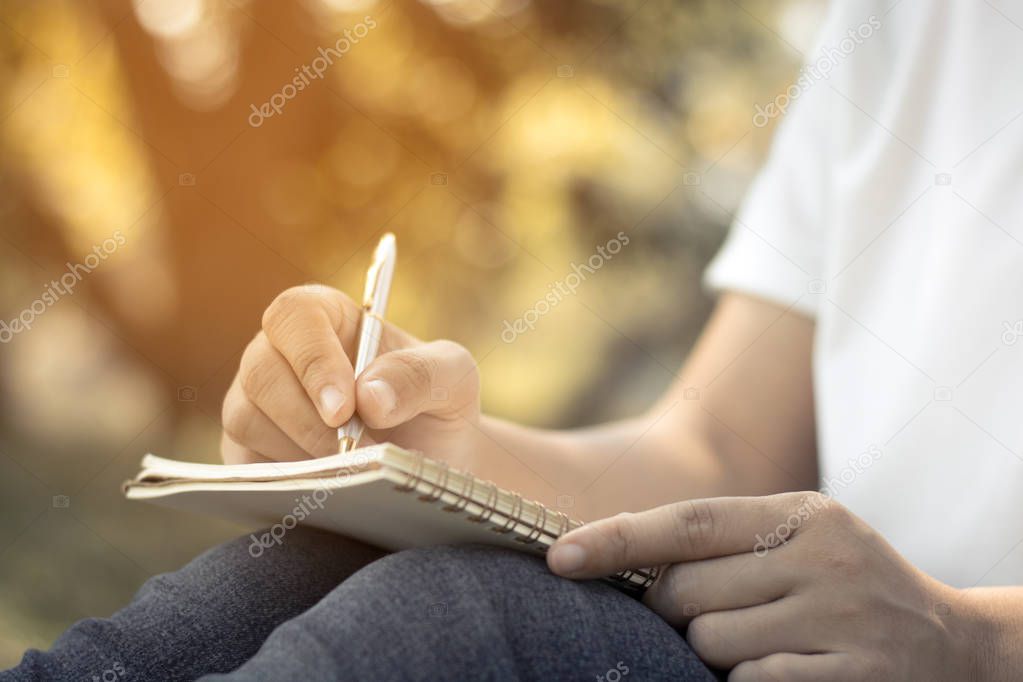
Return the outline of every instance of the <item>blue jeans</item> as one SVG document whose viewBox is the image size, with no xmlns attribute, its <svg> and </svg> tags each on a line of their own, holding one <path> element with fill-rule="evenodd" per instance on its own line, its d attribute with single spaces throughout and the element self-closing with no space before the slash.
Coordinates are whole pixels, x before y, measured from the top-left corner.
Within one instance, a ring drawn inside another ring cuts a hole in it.
<svg viewBox="0 0 1023 682">
<path fill-rule="evenodd" d="M 207 551 L 179 571 L 150 578 L 127 607 L 107 619 L 89 619 L 76 623 L 46 652 L 29 650 L 18 667 L 0 674 L 0 680 L 99 680 L 106 682 L 149 680 L 495 680 L 715 680 L 678 633 L 636 600 L 601 582 L 571 582 L 550 574 L 541 559 L 501 549 L 477 546 L 420 548 L 387 555 L 377 549 L 317 530 L 294 528 L 280 545 L 249 554 L 250 538 L 241 538 Z"/>
</svg>

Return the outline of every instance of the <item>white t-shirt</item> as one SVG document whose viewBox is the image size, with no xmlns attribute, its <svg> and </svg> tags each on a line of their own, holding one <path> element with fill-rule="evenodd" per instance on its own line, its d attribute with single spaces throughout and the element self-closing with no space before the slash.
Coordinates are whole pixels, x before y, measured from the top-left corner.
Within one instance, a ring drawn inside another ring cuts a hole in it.
<svg viewBox="0 0 1023 682">
<path fill-rule="evenodd" d="M 838 1 L 831 9 L 820 45 L 793 89 L 771 153 L 705 280 L 711 288 L 743 291 L 815 317 L 814 382 L 822 486 L 886 537 L 904 556 L 927 573 L 954 586 L 1023 584 L 1023 86 L 1023 4 L 1008 0 Z M 762 103 L 753 122 L 760 127 L 778 111 Z"/>
</svg>

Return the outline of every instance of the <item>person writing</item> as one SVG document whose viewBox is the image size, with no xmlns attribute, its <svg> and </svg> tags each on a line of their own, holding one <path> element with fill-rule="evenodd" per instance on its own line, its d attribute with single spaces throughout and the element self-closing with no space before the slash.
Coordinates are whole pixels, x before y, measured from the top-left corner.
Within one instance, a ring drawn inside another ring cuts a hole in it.
<svg viewBox="0 0 1023 682">
<path fill-rule="evenodd" d="M 452 341 L 424 341 L 386 322 L 379 355 L 356 380 L 352 362 L 360 307 L 343 293 L 323 286 L 290 288 L 269 305 L 224 402 L 222 451 L 227 463 L 319 457 L 337 452 L 337 428 L 357 413 L 366 426 L 366 440 L 410 447 L 547 504 L 572 490 L 574 516 L 591 522 L 561 538 L 542 562 L 515 553 L 485 548 L 430 548 L 385 556 L 323 533 L 299 534 L 277 558 L 254 569 L 241 544 L 223 546 L 169 579 L 181 593 L 201 591 L 203 572 L 235 587 L 202 608 L 246 613 L 254 592 L 278 594 L 264 570 L 290 585 L 290 598 L 273 597 L 260 624 L 246 630 L 211 616 L 201 628 L 237 643 L 233 659 L 212 665 L 203 650 L 162 663 L 177 670 L 232 671 L 237 679 L 444 678 L 593 678 L 714 679 L 709 669 L 729 671 L 729 680 L 1010 680 L 1023 671 L 1023 432 L 1014 393 L 1023 378 L 1023 350 L 1002 341 L 1003 322 L 1023 316 L 1023 250 L 1019 180 L 1023 101 L 1017 88 L 994 87 L 991 72 L 1018 73 L 1023 66 L 1017 25 L 985 3 L 834 2 L 817 52 L 833 62 L 826 78 L 801 78 L 770 155 L 705 280 L 719 296 L 714 312 L 672 386 L 642 416 L 572 432 L 530 428 L 480 413 L 480 373 L 469 351 Z M 589 578 L 663 563 L 666 567 L 641 603 Z M 112 621 L 122 623 L 175 618 L 144 603 L 145 593 Z M 41 669 L 74 647 L 59 642 L 53 653 L 26 660 Z M 403 645 L 398 656 L 377 643 L 384 632 Z M 444 575 L 466 576 L 455 591 Z M 403 585 L 404 603 L 393 600 L 394 585 Z"/>
</svg>

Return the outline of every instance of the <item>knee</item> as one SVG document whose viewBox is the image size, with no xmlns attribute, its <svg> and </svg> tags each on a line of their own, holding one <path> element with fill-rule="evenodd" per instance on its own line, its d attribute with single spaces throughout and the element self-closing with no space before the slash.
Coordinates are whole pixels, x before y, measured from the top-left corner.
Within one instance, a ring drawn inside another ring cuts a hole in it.
<svg viewBox="0 0 1023 682">
<path fill-rule="evenodd" d="M 599 581 L 567 581 L 549 572 L 542 558 L 499 548 L 479 546 L 454 546 L 408 550 L 389 555 L 364 568 L 336 588 L 315 607 L 275 633 L 283 650 L 295 651 L 305 643 L 317 647 L 306 658 L 331 658 L 350 667 L 352 660 L 366 661 L 365 676 L 373 676 L 373 666 L 400 666 L 394 678 L 423 677 L 425 671 L 438 671 L 425 677 L 452 677 L 452 665 L 471 671 L 474 678 L 502 679 L 518 674 L 530 679 L 557 679 L 578 676 L 581 664 L 589 665 L 595 650 L 625 650 L 639 646 L 639 639 L 650 644 L 649 662 L 631 661 L 629 666 L 656 675 L 657 669 L 673 670 L 696 665 L 679 634 L 632 598 Z M 398 659 L 388 658 L 378 645 L 383 640 L 411 643 Z M 603 658 L 590 666 L 605 671 Z"/>
<path fill-rule="evenodd" d="M 448 629 L 478 630 L 488 623 L 500 623 L 526 600 L 534 598 L 543 582 L 564 582 L 549 572 L 542 558 L 496 547 L 470 545 L 421 548 L 402 551 L 384 557 L 360 570 L 331 593 L 324 601 L 350 613 L 354 602 L 360 610 L 372 605 L 372 614 L 363 614 L 382 628 L 417 629 L 442 625 Z"/>
<path fill-rule="evenodd" d="M 278 628 L 264 647 L 287 653 L 289 660 L 328 661 L 354 679 L 428 679 L 462 677 L 504 679 L 517 667 L 506 646 L 501 657 L 495 654 L 495 647 L 506 641 L 507 623 L 514 621 L 512 600 L 521 604 L 537 601 L 509 586 L 520 585 L 524 588 L 538 580 L 560 580 L 548 573 L 542 559 L 496 548 L 474 546 L 425 548 L 403 551 L 382 558 L 365 567 L 337 586 L 311 609 Z M 452 671 L 456 669 L 472 672 L 457 677 Z M 516 599 L 508 598 L 509 589 L 519 594 Z"/>
<path fill-rule="evenodd" d="M 234 539 L 207 551 L 199 560 L 207 563 L 226 564 L 249 564 L 253 562 L 285 564 L 305 560 L 320 560 L 324 563 L 343 555 L 359 551 L 367 546 L 334 533 L 302 525 L 287 528 L 279 524 Z M 381 551 L 371 552 L 375 556 L 381 556 Z"/>
<path fill-rule="evenodd" d="M 579 582 L 567 580 L 550 573 L 543 558 L 499 547 L 476 545 L 419 548 L 391 554 L 365 567 L 336 589 L 328 598 L 350 605 L 355 595 L 367 596 L 382 609 L 371 618 L 390 621 L 386 627 L 413 628 L 435 624 L 464 631 L 467 638 L 488 627 L 504 629 L 528 613 L 539 616 L 540 612 L 572 611 L 582 608 L 617 608 L 620 604 L 634 600 L 603 583 L 592 581 Z"/>
<path fill-rule="evenodd" d="M 240 537 L 209 550 L 195 559 L 181 571 L 164 577 L 171 582 L 184 582 L 193 588 L 197 585 L 207 585 L 216 591 L 226 584 L 234 585 L 243 590 L 279 589 L 293 591 L 308 588 L 319 597 L 360 568 L 385 554 L 380 550 L 332 533 L 299 525 L 289 530 L 284 535 L 272 537 L 270 531 L 258 531 L 247 536 Z"/>
<path fill-rule="evenodd" d="M 503 548 L 482 545 L 428 547 L 406 550 L 389 555 L 363 569 L 356 577 L 376 582 L 391 583 L 396 582 L 428 590 L 433 586 L 449 585 L 471 590 L 486 585 L 501 585 L 502 589 L 525 588 L 539 581 L 559 580 L 548 571 L 542 558 Z"/>
</svg>

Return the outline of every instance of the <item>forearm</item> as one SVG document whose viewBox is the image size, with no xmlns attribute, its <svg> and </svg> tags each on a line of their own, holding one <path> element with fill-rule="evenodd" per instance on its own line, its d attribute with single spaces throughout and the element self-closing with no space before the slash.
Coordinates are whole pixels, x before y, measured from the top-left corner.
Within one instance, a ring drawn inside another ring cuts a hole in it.
<svg viewBox="0 0 1023 682">
<path fill-rule="evenodd" d="M 950 605 L 951 612 L 964 627 L 961 634 L 968 647 L 975 679 L 988 681 L 1017 680 L 1023 667 L 1023 587 L 1018 586 L 971 588 L 960 591 L 961 600 Z"/>
<path fill-rule="evenodd" d="M 776 305 L 729 293 L 723 297 L 677 379 L 660 400 L 641 417 L 596 427 L 562 432 L 527 428 L 487 417 L 482 418 L 472 457 L 474 472 L 542 502 L 564 508 L 577 518 L 588 520 L 698 497 L 762 495 L 817 487 L 817 479 L 811 365 L 813 322 Z"/>
<path fill-rule="evenodd" d="M 648 414 L 639 418 L 572 432 L 573 448 L 571 456 L 578 474 L 577 482 L 579 515 L 584 520 L 608 517 L 618 513 L 639 511 L 686 499 L 736 494 L 736 471 L 731 471 L 721 453 L 713 448 L 707 433 L 696 421 L 687 421 L 678 409 L 665 414 Z"/>
<path fill-rule="evenodd" d="M 676 413 L 646 416 L 585 429 L 562 431 L 535 429 L 488 417 L 482 419 L 472 467 L 477 474 L 585 521 L 628 511 L 637 511 L 685 499 L 725 495 L 766 494 L 775 490 L 763 490 L 762 477 L 752 481 L 749 472 L 758 470 L 756 466 L 739 466 L 736 454 L 716 450 L 713 443 L 714 426 L 698 419 L 685 420 L 680 413 L 691 407 L 687 405 Z"/>
</svg>

